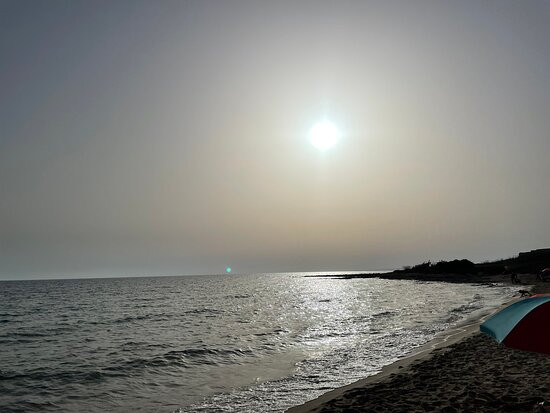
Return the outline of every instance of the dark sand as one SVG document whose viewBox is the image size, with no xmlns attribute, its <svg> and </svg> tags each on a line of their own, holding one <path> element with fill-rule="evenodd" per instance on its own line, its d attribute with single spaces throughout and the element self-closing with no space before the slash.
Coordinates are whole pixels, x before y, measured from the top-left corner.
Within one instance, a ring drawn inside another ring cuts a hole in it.
<svg viewBox="0 0 550 413">
<path fill-rule="evenodd" d="M 381 374 L 331 392 L 303 405 L 290 409 L 288 413 L 319 412 L 476 412 L 550 412 L 550 356 L 510 349 L 498 344 L 486 335 L 476 332 L 479 326 L 475 325 L 465 332 L 457 343 L 438 348 L 421 357 L 413 357 L 407 362 L 400 362 L 388 367 Z M 550 290 L 550 283 L 536 283 L 534 292 L 546 292 Z M 529 281 L 536 282 L 531 276 Z"/>
</svg>

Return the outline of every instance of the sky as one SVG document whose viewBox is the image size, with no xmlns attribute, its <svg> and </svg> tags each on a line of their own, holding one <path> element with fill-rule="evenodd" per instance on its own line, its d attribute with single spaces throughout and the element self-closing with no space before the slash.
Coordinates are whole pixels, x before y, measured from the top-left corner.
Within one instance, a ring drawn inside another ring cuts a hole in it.
<svg viewBox="0 0 550 413">
<path fill-rule="evenodd" d="M 0 279 L 200 274 L 223 273 L 229 264 L 235 273 L 389 269 L 430 260 L 465 258 L 477 261 L 508 257 L 523 251 L 550 246 L 550 161 L 550 0 L 246 1 L 0 0 Z M 319 121 L 331 121 L 342 135 L 336 146 L 322 152 L 311 144 L 308 131 Z"/>
</svg>

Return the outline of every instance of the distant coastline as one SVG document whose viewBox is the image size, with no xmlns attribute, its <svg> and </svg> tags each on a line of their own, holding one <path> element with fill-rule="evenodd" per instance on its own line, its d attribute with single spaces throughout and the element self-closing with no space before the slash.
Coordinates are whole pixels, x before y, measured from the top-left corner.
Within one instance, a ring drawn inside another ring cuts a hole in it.
<svg viewBox="0 0 550 413">
<path fill-rule="evenodd" d="M 481 319 L 442 335 L 413 354 L 385 367 L 379 374 L 331 391 L 313 400 L 287 410 L 288 413 L 340 412 L 357 411 L 368 412 L 391 411 L 491 411 L 546 411 L 550 398 L 550 378 L 547 373 L 550 368 L 550 359 L 546 355 L 510 349 L 497 344 L 494 340 L 478 332 Z M 435 264 L 426 263 L 388 273 L 355 275 L 349 274 L 338 278 L 366 278 L 403 279 L 425 281 L 440 281 L 454 283 L 511 283 L 511 274 L 518 274 L 520 283 L 535 294 L 550 293 L 550 278 L 542 282 L 537 275 L 545 268 L 550 267 L 550 249 L 539 249 L 521 253 L 516 257 L 478 264 L 465 260 L 443 261 Z M 449 341 L 455 330 L 463 332 Z"/>
<path fill-rule="evenodd" d="M 526 279 L 522 279 L 522 274 L 530 274 L 527 278 L 531 279 L 533 274 L 537 274 L 545 268 L 550 267 L 550 248 L 543 248 L 520 253 L 514 257 L 489 262 L 475 263 L 465 259 L 458 259 L 450 261 L 440 261 L 436 263 L 428 262 L 388 272 L 370 273 L 358 273 L 323 275 L 309 275 L 313 277 L 328 277 L 345 279 L 368 278 L 377 278 L 401 280 L 435 281 L 457 283 L 472 283 L 511 282 L 511 273 L 519 274 L 520 282 L 525 283 Z"/>
</svg>

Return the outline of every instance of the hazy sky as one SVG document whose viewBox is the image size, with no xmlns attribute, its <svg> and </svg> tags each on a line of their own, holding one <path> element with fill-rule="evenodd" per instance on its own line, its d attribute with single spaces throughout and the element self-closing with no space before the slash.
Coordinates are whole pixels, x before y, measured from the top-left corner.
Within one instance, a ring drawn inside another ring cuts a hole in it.
<svg viewBox="0 0 550 413">
<path fill-rule="evenodd" d="M 467 258 L 479 261 L 550 245 L 550 1 L 515 0 L 397 1 L 51 1 L 0 0 L 0 278 L 220 273 L 230 264 L 235 272 L 380 269 L 412 264 L 428 259 Z M 343 137 L 333 149 L 321 153 L 308 141 L 308 130 L 325 117 L 335 123 Z"/>
</svg>

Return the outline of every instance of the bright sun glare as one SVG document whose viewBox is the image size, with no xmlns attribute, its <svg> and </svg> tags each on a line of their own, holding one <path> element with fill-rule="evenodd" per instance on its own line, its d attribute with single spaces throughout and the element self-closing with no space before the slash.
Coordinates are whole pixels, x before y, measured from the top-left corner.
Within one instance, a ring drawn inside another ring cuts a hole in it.
<svg viewBox="0 0 550 413">
<path fill-rule="evenodd" d="M 321 151 L 325 151 L 331 148 L 336 145 L 340 138 L 340 133 L 336 126 L 331 122 L 326 120 L 317 123 L 312 127 L 309 133 L 309 137 L 311 144 Z"/>
</svg>

